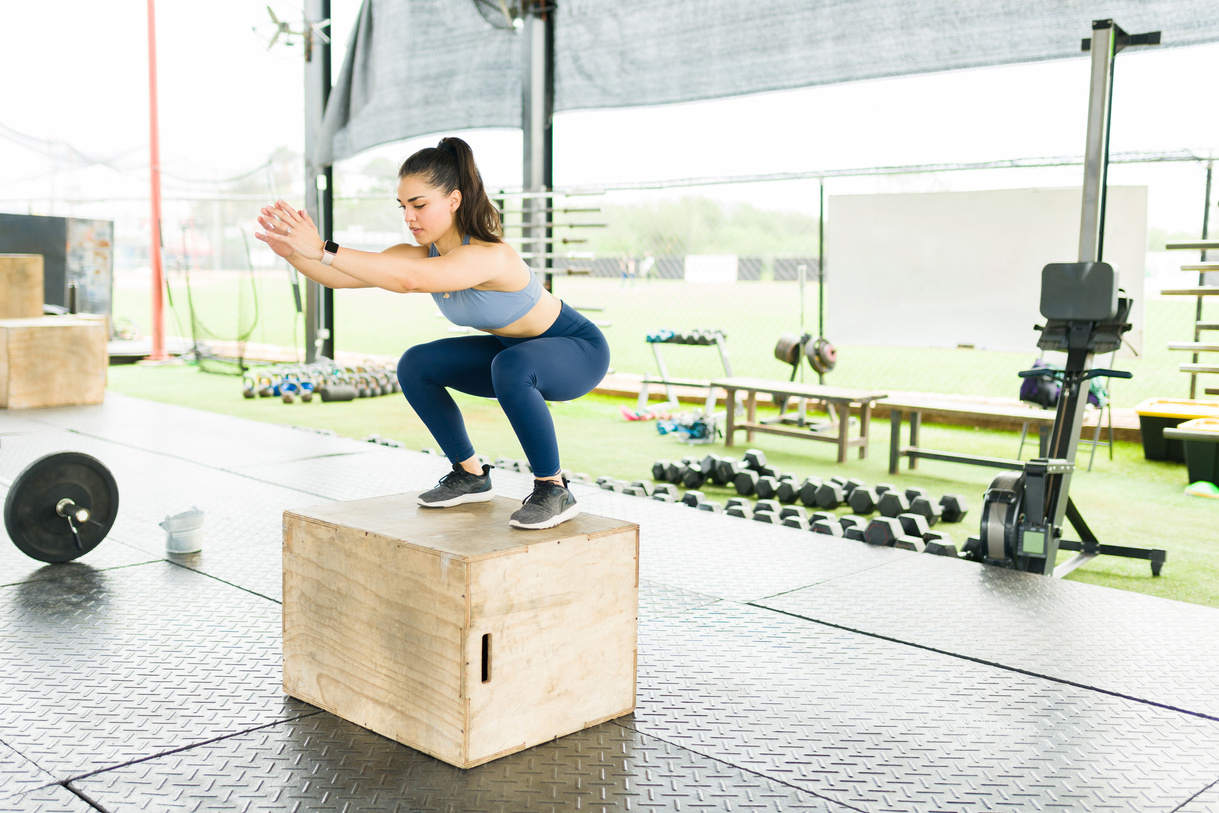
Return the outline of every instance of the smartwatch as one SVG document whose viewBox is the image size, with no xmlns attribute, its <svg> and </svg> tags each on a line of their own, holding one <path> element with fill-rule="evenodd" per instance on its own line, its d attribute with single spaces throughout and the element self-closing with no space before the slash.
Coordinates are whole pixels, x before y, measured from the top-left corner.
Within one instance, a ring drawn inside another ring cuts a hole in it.
<svg viewBox="0 0 1219 813">
<path fill-rule="evenodd" d="M 321 259 L 321 264 L 330 266 L 339 249 L 339 245 L 333 241 L 328 240 L 324 242 L 323 251 L 323 256 Z"/>
</svg>

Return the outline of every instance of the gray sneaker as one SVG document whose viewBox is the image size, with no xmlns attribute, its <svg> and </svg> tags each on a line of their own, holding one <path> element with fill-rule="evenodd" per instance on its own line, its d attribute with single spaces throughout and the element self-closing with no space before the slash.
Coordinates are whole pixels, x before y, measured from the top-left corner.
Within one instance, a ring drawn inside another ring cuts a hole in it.
<svg viewBox="0 0 1219 813">
<path fill-rule="evenodd" d="M 567 487 L 568 482 L 565 478 L 561 486 L 549 480 L 536 480 L 533 492 L 523 501 L 523 505 L 511 517 L 509 522 L 510 526 L 523 529 L 544 529 L 554 527 L 578 515 L 580 511 L 574 496 Z"/>
<path fill-rule="evenodd" d="M 482 476 L 469 473 L 458 464 L 454 464 L 452 471 L 441 479 L 436 487 L 419 495 L 418 504 L 425 507 L 442 508 L 467 503 L 491 501 L 494 497 L 490 476 L 490 466 L 484 464 Z"/>
</svg>

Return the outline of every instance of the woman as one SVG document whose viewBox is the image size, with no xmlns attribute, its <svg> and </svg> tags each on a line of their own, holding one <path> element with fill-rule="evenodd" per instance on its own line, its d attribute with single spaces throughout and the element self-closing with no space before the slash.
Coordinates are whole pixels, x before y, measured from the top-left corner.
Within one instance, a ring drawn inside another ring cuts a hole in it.
<svg viewBox="0 0 1219 813">
<path fill-rule="evenodd" d="M 456 324 L 477 328 L 485 335 L 446 338 L 408 349 L 399 362 L 398 377 L 407 398 L 452 463 L 452 471 L 417 500 L 424 507 L 439 508 L 493 499 L 489 466 L 480 466 L 460 413 L 447 389 L 499 400 L 534 471 L 535 487 L 508 523 L 519 529 L 551 528 L 579 514 L 578 504 L 561 476 L 557 440 L 546 400 L 572 400 L 589 392 L 608 371 L 609 351 L 605 336 L 589 320 L 543 289 L 537 277 L 502 237 L 500 217 L 486 193 L 469 145 L 451 136 L 409 157 L 399 170 L 398 203 L 418 245 L 398 244 L 378 253 L 359 251 L 322 240 L 310 217 L 281 201 L 262 209 L 258 221 L 266 232 L 255 235 L 308 278 L 331 288 L 378 287 L 398 293 L 429 292 L 444 315 Z"/>
</svg>

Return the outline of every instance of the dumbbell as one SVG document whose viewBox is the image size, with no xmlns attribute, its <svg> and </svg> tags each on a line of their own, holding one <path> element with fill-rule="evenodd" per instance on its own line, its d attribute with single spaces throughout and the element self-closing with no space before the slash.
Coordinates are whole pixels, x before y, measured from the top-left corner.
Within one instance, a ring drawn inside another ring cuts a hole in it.
<svg viewBox="0 0 1219 813">
<path fill-rule="evenodd" d="M 955 523 L 962 521 L 968 511 L 968 507 L 964 497 L 953 494 L 946 494 L 940 498 L 939 504 L 942 510 L 941 519 L 946 522 Z"/>
<path fill-rule="evenodd" d="M 798 497 L 801 503 L 808 507 L 812 507 L 816 506 L 816 491 L 824 483 L 821 479 L 815 476 L 811 476 L 804 479 L 798 487 Z"/>
<path fill-rule="evenodd" d="M 670 501 L 676 501 L 679 496 L 679 490 L 676 485 L 669 483 L 661 483 L 653 486 L 652 496 L 655 498 L 659 495 L 668 495 Z"/>
<path fill-rule="evenodd" d="M 655 460 L 652 466 L 652 476 L 654 480 L 664 482 L 670 482 L 668 474 L 668 468 L 671 462 L 667 460 Z"/>
<path fill-rule="evenodd" d="M 874 487 L 857 487 L 852 491 L 847 500 L 851 509 L 855 514 L 862 515 L 872 514 L 876 511 L 880 496 Z"/>
<path fill-rule="evenodd" d="M 781 521 L 776 513 L 769 511 L 755 511 L 751 518 L 756 521 L 773 524 L 781 524 Z"/>
<path fill-rule="evenodd" d="M 872 545 L 899 547 L 904 549 L 922 551 L 924 544 L 922 538 L 905 535 L 902 523 L 897 518 L 878 517 L 871 520 L 864 532 L 864 540 Z"/>
<path fill-rule="evenodd" d="M 923 540 L 930 530 L 928 522 L 922 515 L 911 512 L 909 513 L 900 514 L 897 518 L 902 527 L 904 535 L 916 537 Z"/>
<path fill-rule="evenodd" d="M 733 485 L 738 495 L 745 496 L 749 496 L 757 493 L 757 488 L 760 477 L 757 472 L 749 469 L 743 469 L 734 477 Z"/>
<path fill-rule="evenodd" d="M 732 497 L 727 500 L 725 509 L 725 513 L 730 516 L 749 519 L 752 518 L 753 512 L 752 503 L 744 498 L 738 497 Z"/>
<path fill-rule="evenodd" d="M 664 502 L 676 502 L 677 498 L 672 493 L 664 491 L 655 491 L 652 496 L 651 499 Z"/>
<path fill-rule="evenodd" d="M 759 499 L 755 504 L 753 508 L 754 513 L 773 513 L 777 517 L 782 507 L 777 500 L 771 499 Z"/>
<path fill-rule="evenodd" d="M 909 501 L 905 494 L 895 490 L 891 490 L 881 494 L 877 506 L 878 510 L 882 517 L 887 518 L 895 518 L 900 514 L 909 512 L 910 508 Z"/>
<path fill-rule="evenodd" d="M 692 465 L 686 464 L 681 471 L 681 478 L 680 482 L 686 489 L 698 489 L 702 487 L 707 478 L 705 473 L 696 465 Z"/>
<path fill-rule="evenodd" d="M 928 497 L 919 496 L 911 500 L 911 505 L 910 512 L 924 517 L 929 527 L 934 525 L 941 519 L 942 513 L 942 509 L 940 505 L 932 502 Z"/>
<path fill-rule="evenodd" d="M 798 527 L 807 528 L 809 521 L 807 510 L 803 506 L 786 505 L 781 508 L 779 512 L 779 518 L 782 520 L 793 518 L 798 520 Z"/>
<path fill-rule="evenodd" d="M 639 492 L 636 496 L 642 496 L 651 497 L 655 490 L 654 485 L 651 481 L 636 480 L 629 483 L 628 490 L 633 489 Z"/>
<path fill-rule="evenodd" d="M 821 486 L 817 488 L 814 501 L 819 508 L 828 509 L 834 509 L 838 507 L 842 504 L 844 496 L 841 484 L 832 480 L 823 482 Z"/>
<path fill-rule="evenodd" d="M 706 511 L 716 513 L 723 513 L 723 507 L 720 503 L 712 501 L 702 501 L 695 507 L 701 511 Z"/>
<path fill-rule="evenodd" d="M 814 533 L 839 537 L 843 536 L 843 528 L 836 520 L 826 520 L 822 519 L 813 521 L 810 526 L 810 530 Z"/>
<path fill-rule="evenodd" d="M 756 493 L 760 499 L 776 499 L 779 485 L 779 481 L 776 477 L 770 476 L 759 476 L 756 485 Z"/>
<path fill-rule="evenodd" d="M 717 485 L 724 486 L 733 485 L 736 477 L 742 469 L 742 462 L 725 457 L 720 457 L 717 462 L 714 477 L 714 481 Z"/>
<path fill-rule="evenodd" d="M 904 492 L 907 499 L 912 505 L 914 500 L 920 497 L 929 498 L 929 495 L 926 489 L 919 487 L 909 487 L 904 490 Z"/>
<path fill-rule="evenodd" d="M 695 490 L 687 490 L 680 499 L 680 502 L 690 507 L 696 508 L 705 500 L 705 496 L 703 492 Z"/>
<path fill-rule="evenodd" d="M 756 449 L 751 449 L 746 451 L 742 459 L 743 465 L 747 468 L 754 471 L 759 471 L 767 465 L 767 459 L 764 451 Z"/>
<path fill-rule="evenodd" d="M 793 504 L 799 499 L 799 491 L 793 475 L 785 474 L 780 477 L 775 496 L 782 504 L 789 505 Z"/>
<path fill-rule="evenodd" d="M 937 531 L 930 531 L 923 537 L 925 545 L 923 552 L 931 554 L 955 557 L 958 557 L 958 552 L 950 537 L 945 533 Z"/>
</svg>

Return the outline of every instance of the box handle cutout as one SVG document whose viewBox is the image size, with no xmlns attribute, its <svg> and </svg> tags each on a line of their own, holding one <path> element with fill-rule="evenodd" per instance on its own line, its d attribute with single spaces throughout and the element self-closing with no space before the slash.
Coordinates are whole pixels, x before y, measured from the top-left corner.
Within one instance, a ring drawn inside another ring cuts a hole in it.
<svg viewBox="0 0 1219 813">
<path fill-rule="evenodd" d="M 482 683 L 489 683 L 491 676 L 491 635 L 488 633 L 482 636 L 482 652 L 481 675 Z"/>
</svg>

